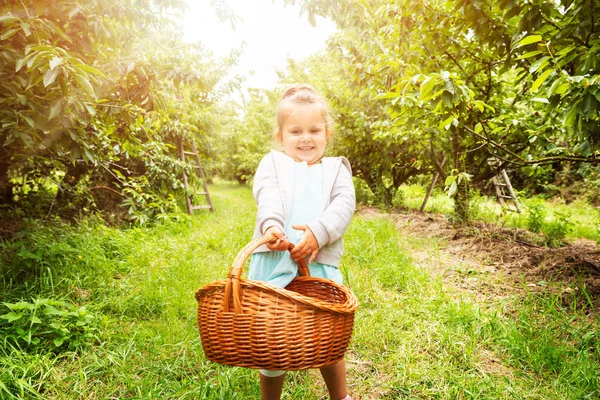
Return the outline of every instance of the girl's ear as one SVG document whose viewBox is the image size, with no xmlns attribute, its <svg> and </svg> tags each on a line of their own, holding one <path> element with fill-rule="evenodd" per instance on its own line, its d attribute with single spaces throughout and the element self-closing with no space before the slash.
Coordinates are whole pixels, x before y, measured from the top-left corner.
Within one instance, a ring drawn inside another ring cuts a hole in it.
<svg viewBox="0 0 600 400">
<path fill-rule="evenodd" d="M 272 136 L 276 142 L 277 141 L 280 145 L 282 142 L 282 133 L 280 129 L 275 129 Z"/>
<path fill-rule="evenodd" d="M 330 126 L 326 127 L 326 138 L 328 139 L 332 132 L 331 128 L 329 127 Z"/>
</svg>

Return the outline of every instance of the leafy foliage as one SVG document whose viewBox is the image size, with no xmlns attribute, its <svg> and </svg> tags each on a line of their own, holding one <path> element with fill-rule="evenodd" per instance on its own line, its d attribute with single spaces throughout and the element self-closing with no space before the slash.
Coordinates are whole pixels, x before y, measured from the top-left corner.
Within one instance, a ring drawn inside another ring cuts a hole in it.
<svg viewBox="0 0 600 400">
<path fill-rule="evenodd" d="M 547 212 L 545 207 L 542 203 L 538 202 L 530 205 L 529 208 L 527 218 L 527 227 L 530 231 L 535 232 L 540 232 L 545 223 L 545 219 Z"/>
<path fill-rule="evenodd" d="M 184 44 L 168 13 L 180 13 L 184 7 L 184 2 L 155 0 L 112 2 L 101 0 L 43 2 L 30 0 L 22 2 L 3 2 L 0 9 L 0 40 L 3 49 L 0 55 L 0 146 L 0 196 L 4 202 L 25 205 L 28 197 L 46 192 L 40 217 L 57 211 L 71 216 L 97 209 L 113 212 L 121 205 L 125 206 L 130 219 L 142 223 L 174 210 L 176 201 L 169 193 L 183 194 L 180 176 L 186 166 L 177 159 L 176 142 L 181 136 L 186 142 L 203 139 L 213 128 L 211 114 L 218 98 L 238 84 L 234 79 L 227 85 L 218 86 L 227 69 L 238 58 L 235 51 L 227 59 L 215 60 L 198 44 Z M 20 190 L 23 181 L 35 181 L 35 190 Z"/>
<path fill-rule="evenodd" d="M 23 301 L 16 303 L 3 303 L 0 318 L 0 330 L 5 338 L 6 342 L 14 346 L 32 351 L 39 350 L 58 352 L 68 350 L 76 350 L 86 346 L 95 340 L 98 329 L 99 317 L 84 306 L 76 307 L 64 301 L 45 299 L 35 299 L 31 302 Z"/>
<path fill-rule="evenodd" d="M 335 98 L 335 106 L 344 111 L 345 104 L 354 118 L 340 118 L 340 131 L 358 132 L 376 141 L 380 153 L 387 156 L 387 166 L 372 159 L 372 149 L 353 156 L 353 163 L 368 159 L 374 176 L 389 177 L 390 165 L 399 165 L 405 172 L 417 167 L 420 173 L 439 172 L 444 179 L 452 168 L 473 175 L 473 185 L 483 185 L 501 168 L 516 166 L 527 179 L 548 174 L 551 163 L 558 172 L 567 161 L 598 163 L 599 145 L 597 139 L 600 116 L 600 103 L 596 95 L 599 81 L 598 52 L 600 32 L 595 25 L 600 18 L 600 8 L 595 2 L 577 1 L 550 2 L 488 1 L 473 2 L 460 0 L 446 1 L 430 0 L 421 2 L 380 0 L 366 2 L 339 0 L 288 0 L 287 3 L 300 3 L 308 15 L 326 15 L 335 20 L 341 31 L 331 41 L 326 55 L 320 57 L 320 65 L 308 68 Z M 334 79 L 328 80 L 323 74 L 343 77 L 345 84 Z M 389 147 L 400 146 L 401 152 L 385 153 Z M 345 93 L 339 89 L 345 85 L 352 88 Z M 487 161 L 491 159 L 498 160 L 492 167 Z M 444 166 L 442 160 L 452 160 Z"/>
<path fill-rule="evenodd" d="M 234 180 L 241 184 L 245 184 L 251 181 L 262 157 L 273 147 L 277 146 L 272 136 L 275 129 L 275 110 L 278 93 L 274 90 L 250 89 L 248 99 L 242 107 L 232 104 L 238 110 L 231 110 L 225 115 L 226 121 L 221 121 L 220 125 L 224 128 L 224 132 L 213 139 L 216 157 L 217 173 L 224 178 Z M 243 108 L 243 115 L 240 115 L 239 108 Z"/>
</svg>

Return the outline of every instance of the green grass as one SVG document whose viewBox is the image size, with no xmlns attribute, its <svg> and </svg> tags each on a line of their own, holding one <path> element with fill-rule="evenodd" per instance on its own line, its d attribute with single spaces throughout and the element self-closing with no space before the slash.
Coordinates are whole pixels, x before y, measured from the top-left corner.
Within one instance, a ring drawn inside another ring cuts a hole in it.
<svg viewBox="0 0 600 400">
<path fill-rule="evenodd" d="M 507 211 L 503 209 L 496 199 L 485 196 L 474 196 L 471 207 L 473 218 L 509 227 L 528 228 L 527 219 L 532 205 L 541 204 L 547 211 L 544 222 L 547 226 L 557 222 L 562 214 L 571 223 L 570 230 L 566 235 L 567 240 L 582 238 L 594 240 L 600 242 L 600 210 L 582 200 L 578 200 L 566 205 L 561 199 L 544 200 L 540 197 L 526 198 L 518 197 L 522 208 L 522 214 Z M 410 209 L 419 209 L 426 193 L 426 188 L 420 185 L 404 185 L 399 188 L 399 193 L 396 198 L 396 203 Z M 439 190 L 434 190 L 425 208 L 426 212 L 449 214 L 453 213 L 453 201 L 444 193 Z M 509 207 L 513 208 L 512 202 Z"/>
<path fill-rule="evenodd" d="M 12 262 L 1 267 L 0 293 L 4 302 L 41 297 L 60 299 L 87 306 L 98 318 L 96 339 L 77 350 L 51 353 L 39 349 L 15 348 L 5 341 L 0 343 L 0 398 L 70 399 L 75 398 L 222 399 L 258 399 L 260 394 L 257 371 L 216 365 L 204 357 L 197 331 L 194 292 L 206 283 L 223 278 L 238 251 L 252 238 L 255 210 L 250 189 L 226 184 L 210 186 L 216 212 L 199 214 L 188 220 L 143 228 L 122 229 L 108 228 L 91 221 L 74 228 L 37 228 L 22 238 L 20 245 L 3 245 L 1 258 Z M 434 252 L 444 244 L 404 235 L 387 217 L 355 217 L 345 237 L 346 247 L 342 270 L 346 281 L 360 299 L 353 339 L 347 356 L 348 384 L 356 399 L 511 399 L 598 398 L 600 385 L 598 321 L 586 316 L 576 301 L 565 309 L 557 296 L 535 294 L 482 305 L 473 297 L 443 284 L 439 276 L 414 265 L 409 254 L 417 249 Z M 315 370 L 288 374 L 283 399 L 321 399 L 327 394 L 321 379 Z"/>
</svg>

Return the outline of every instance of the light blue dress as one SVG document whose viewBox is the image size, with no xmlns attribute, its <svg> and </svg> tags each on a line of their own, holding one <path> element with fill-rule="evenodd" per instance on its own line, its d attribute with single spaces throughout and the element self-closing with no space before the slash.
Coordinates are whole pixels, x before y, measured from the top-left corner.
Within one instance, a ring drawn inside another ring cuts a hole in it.
<svg viewBox="0 0 600 400">
<path fill-rule="evenodd" d="M 320 215 L 323 202 L 323 165 L 319 163 L 309 168 L 306 162 L 294 162 L 295 183 L 293 201 L 290 216 L 284 228 L 285 233 L 291 243 L 296 244 L 301 240 L 304 231 L 292 229 L 292 225 L 300 225 L 317 219 Z M 250 263 L 248 279 L 264 281 L 279 287 L 286 287 L 298 274 L 297 265 L 286 250 L 254 253 Z M 330 279 L 342 285 L 342 275 L 338 268 L 312 261 L 309 266 L 311 276 Z"/>
</svg>

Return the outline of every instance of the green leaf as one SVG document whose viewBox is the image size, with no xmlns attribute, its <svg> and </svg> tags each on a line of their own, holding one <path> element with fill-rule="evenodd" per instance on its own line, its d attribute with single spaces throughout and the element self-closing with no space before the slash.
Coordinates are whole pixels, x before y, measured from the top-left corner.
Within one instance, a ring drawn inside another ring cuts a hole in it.
<svg viewBox="0 0 600 400">
<path fill-rule="evenodd" d="M 548 104 L 549 102 L 550 101 L 546 98 L 544 98 L 534 97 L 536 98 L 532 98 L 533 103 L 534 102 L 538 102 Z"/>
<path fill-rule="evenodd" d="M 483 128 L 481 124 L 482 123 L 477 123 L 474 128 L 474 130 L 477 134 L 478 133 L 482 132 Z"/>
<path fill-rule="evenodd" d="M 310 12 L 309 11 L 308 17 L 310 24 L 314 27 L 316 27 L 316 22 L 314 13 Z"/>
<path fill-rule="evenodd" d="M 95 98 L 95 93 L 92 86 L 87 78 L 81 75 L 75 75 L 75 79 L 79 84 L 90 96 Z"/>
<path fill-rule="evenodd" d="M 96 108 L 89 104 L 85 104 L 85 107 L 89 114 L 93 116 L 96 115 Z"/>
<path fill-rule="evenodd" d="M 431 93 L 437 82 L 437 78 L 435 78 L 429 75 L 421 85 L 420 88 L 420 95 L 419 99 L 422 100 L 426 99 Z"/>
<path fill-rule="evenodd" d="M 50 70 L 47 70 L 44 76 L 43 81 L 44 87 L 48 87 L 49 85 L 53 83 L 58 75 L 59 71 L 58 69 L 53 70 L 49 69 Z"/>
<path fill-rule="evenodd" d="M 72 142 L 71 146 L 71 150 L 69 155 L 71 161 L 74 166 L 76 162 L 76 161 L 81 158 L 81 151 L 80 147 L 76 142 Z"/>
<path fill-rule="evenodd" d="M 19 21 L 19 18 L 13 16 L 9 14 L 5 14 L 0 16 L 0 23 L 2 23 L 6 25 L 9 25 L 15 22 Z"/>
<path fill-rule="evenodd" d="M 545 56 L 539 59 L 530 66 L 529 71 L 531 74 L 535 73 L 538 69 L 543 70 L 545 66 L 549 65 L 548 64 L 549 56 Z"/>
<path fill-rule="evenodd" d="M 51 120 L 57 116 L 62 110 L 62 102 L 63 102 L 62 98 L 60 99 L 52 105 L 50 109 L 49 120 Z"/>
<path fill-rule="evenodd" d="M 577 107 L 581 99 L 580 99 L 572 105 L 568 112 L 564 114 L 563 121 L 563 126 L 567 127 L 569 126 L 573 126 L 575 122 L 576 118 L 578 114 L 577 109 Z"/>
<path fill-rule="evenodd" d="M 10 313 L 0 316 L 0 318 L 5 319 L 9 322 L 12 322 L 18 320 L 23 317 L 23 314 L 22 313 L 10 312 Z"/>
<path fill-rule="evenodd" d="M 36 125 L 35 124 L 32 118 L 29 117 L 21 114 L 20 117 L 24 119 L 32 128 Z"/>
<path fill-rule="evenodd" d="M 22 68 L 26 61 L 26 58 L 22 58 L 17 60 L 15 66 L 15 72 L 17 72 Z"/>
<path fill-rule="evenodd" d="M 453 115 L 444 120 L 439 123 L 438 126 L 439 129 L 443 128 L 447 130 L 450 128 L 452 122 L 455 117 Z"/>
<path fill-rule="evenodd" d="M 81 10 L 79 7 L 75 7 L 74 9 L 70 11 L 68 15 L 71 19 L 82 11 Z"/>
<path fill-rule="evenodd" d="M 21 25 L 21 27 L 23 31 L 24 32 L 26 37 L 30 36 L 31 34 L 30 25 L 28 23 L 22 22 Z"/>
<path fill-rule="evenodd" d="M 447 91 L 453 95 L 455 94 L 455 88 L 454 84 L 452 80 L 448 78 L 449 79 L 444 79 L 444 83 L 443 88 Z"/>
<path fill-rule="evenodd" d="M 535 43 L 542 41 L 542 36 L 540 35 L 529 35 L 524 38 L 520 41 L 519 41 L 515 47 L 516 48 Z"/>
<path fill-rule="evenodd" d="M 544 71 L 534 82 L 531 88 L 532 93 L 536 91 L 544 82 L 553 71 L 552 69 L 547 69 L 549 70 Z"/>
<path fill-rule="evenodd" d="M 56 67 L 62 63 L 63 59 L 63 58 L 55 56 L 50 60 L 49 65 L 51 70 L 55 69 Z"/>
<path fill-rule="evenodd" d="M 90 150 L 86 147 L 83 147 L 84 153 L 87 159 L 90 161 L 94 164 L 96 164 L 96 160 L 94 156 Z"/>
<path fill-rule="evenodd" d="M 562 94 L 566 92 L 566 91 L 570 86 L 570 85 L 563 75 L 553 82 L 549 89 L 548 90 L 546 95 L 551 96 L 555 94 Z"/>
<path fill-rule="evenodd" d="M 560 58 L 563 57 L 569 53 L 577 47 L 573 46 L 567 46 L 556 53 L 556 58 Z"/>
<path fill-rule="evenodd" d="M 75 64 L 75 66 L 78 70 L 82 71 L 96 75 L 103 77 L 107 77 L 106 76 L 103 71 L 97 68 L 84 64 Z"/>
<path fill-rule="evenodd" d="M 583 114 L 589 117 L 593 116 L 595 114 L 596 110 L 596 104 L 597 102 L 595 96 L 591 94 L 593 93 L 588 92 L 584 97 L 583 102 Z"/>
<path fill-rule="evenodd" d="M 591 144 L 586 140 L 584 140 L 584 141 L 578 144 L 574 147 L 574 151 L 584 156 L 588 157 L 592 155 L 593 151 Z"/>
<path fill-rule="evenodd" d="M 474 101 L 475 105 L 480 112 L 483 112 L 484 110 L 484 106 L 482 101 Z"/>
<path fill-rule="evenodd" d="M 20 30 L 16 28 L 12 29 L 11 29 L 5 32 L 1 35 L 0 36 L 0 40 L 5 40 L 9 38 L 15 34 Z"/>
<path fill-rule="evenodd" d="M 53 340 L 53 343 L 55 347 L 61 347 L 64 342 L 65 337 L 58 337 Z"/>
<path fill-rule="evenodd" d="M 446 178 L 444 185 L 447 186 L 451 185 L 452 183 L 456 181 L 456 176 L 454 175 L 448 175 Z"/>
<path fill-rule="evenodd" d="M 522 8 L 522 6 L 520 5 L 516 5 L 508 10 L 504 15 L 503 17 L 504 21 L 507 21 L 518 14 L 519 14 Z"/>
<path fill-rule="evenodd" d="M 455 194 L 457 190 L 457 186 L 458 186 L 456 181 L 455 181 L 453 182 L 452 182 L 449 188 L 448 193 L 448 197 L 452 198 Z"/>
<path fill-rule="evenodd" d="M 517 58 L 517 60 L 526 59 L 540 54 L 543 52 L 540 50 L 534 50 L 536 51 L 531 51 L 524 54 Z"/>
<path fill-rule="evenodd" d="M 444 91 L 442 95 L 442 99 L 444 103 L 447 107 L 452 108 L 453 106 L 453 95 L 446 91 Z"/>
</svg>

